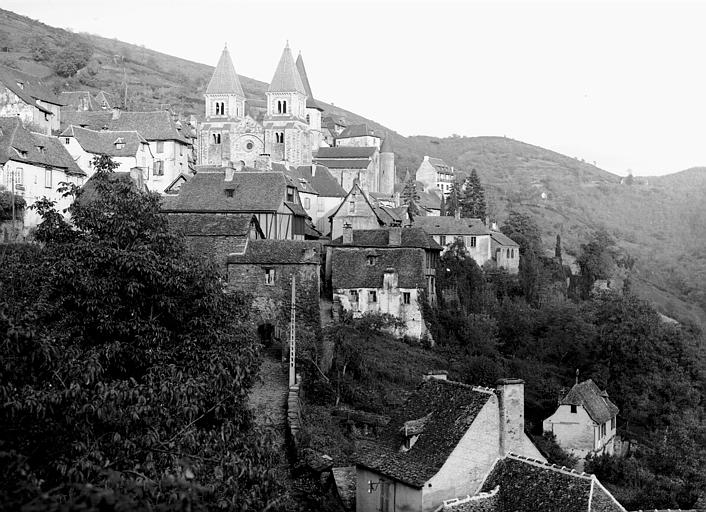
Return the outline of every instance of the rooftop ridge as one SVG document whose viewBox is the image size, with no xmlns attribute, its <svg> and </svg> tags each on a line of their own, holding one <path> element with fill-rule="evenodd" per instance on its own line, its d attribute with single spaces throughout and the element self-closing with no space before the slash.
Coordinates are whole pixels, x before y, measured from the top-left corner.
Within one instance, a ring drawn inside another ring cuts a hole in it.
<svg viewBox="0 0 706 512">
<path fill-rule="evenodd" d="M 529 457 L 527 457 L 511 452 L 506 455 L 506 457 L 512 459 L 554 471 L 570 476 L 576 477 L 592 481 L 597 481 L 594 475 L 585 473 L 579 473 L 564 466 L 560 466 Z"/>
<path fill-rule="evenodd" d="M 473 386 L 474 391 L 482 392 L 487 393 L 493 395 L 495 394 L 495 389 L 493 388 L 482 386 Z"/>
<path fill-rule="evenodd" d="M 468 495 L 464 498 L 453 498 L 448 500 L 444 500 L 441 509 L 442 510 L 446 508 L 452 508 L 456 506 L 474 501 L 478 501 L 489 498 L 494 496 L 498 493 L 500 489 L 499 484 L 495 488 L 490 491 L 486 492 L 481 492 L 472 496 Z"/>
</svg>

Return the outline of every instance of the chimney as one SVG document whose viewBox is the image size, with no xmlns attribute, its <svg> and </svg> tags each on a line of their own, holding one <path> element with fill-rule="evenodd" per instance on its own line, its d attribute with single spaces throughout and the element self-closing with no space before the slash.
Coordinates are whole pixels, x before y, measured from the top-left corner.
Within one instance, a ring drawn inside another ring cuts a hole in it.
<svg viewBox="0 0 706 512">
<path fill-rule="evenodd" d="M 486 227 L 490 227 L 490 218 L 491 217 L 487 216 L 485 218 L 485 225 Z"/>
<path fill-rule="evenodd" d="M 118 107 L 113 107 L 112 112 L 112 117 L 111 115 L 112 120 L 116 120 L 120 118 L 121 114 L 121 109 Z"/>
<path fill-rule="evenodd" d="M 398 289 L 398 274 L 394 267 L 388 267 L 385 271 L 383 277 L 383 290 L 390 291 Z"/>
<path fill-rule="evenodd" d="M 346 222 L 343 226 L 343 231 L 342 240 L 344 245 L 352 245 L 353 243 L 353 229 L 351 224 Z"/>
<path fill-rule="evenodd" d="M 225 170 L 225 181 L 230 182 L 234 181 L 233 180 L 235 170 L 231 167 L 226 167 Z"/>
<path fill-rule="evenodd" d="M 423 381 L 427 381 L 433 379 L 443 380 L 447 380 L 448 376 L 448 372 L 445 370 L 431 370 L 426 372 L 423 376 Z"/>
<path fill-rule="evenodd" d="M 259 155 L 256 159 L 254 164 L 256 169 L 262 171 L 268 171 L 272 169 L 271 162 L 271 158 L 269 154 L 264 153 Z"/>
<path fill-rule="evenodd" d="M 454 212 L 454 218 L 458 220 L 461 218 L 461 207 L 458 203 Z"/>
<path fill-rule="evenodd" d="M 316 175 L 316 170 L 317 164 L 312 164 L 311 169 L 312 173 L 312 177 L 315 177 Z"/>
<path fill-rule="evenodd" d="M 427 156 L 426 154 L 423 159 L 423 161 L 428 162 L 429 158 L 428 154 Z"/>
<path fill-rule="evenodd" d="M 510 378 L 498 380 L 496 384 L 496 392 L 498 396 L 499 410 L 499 445 L 500 455 L 503 456 L 511 452 L 518 453 L 522 452 L 524 433 L 524 382 L 522 379 Z"/>
<path fill-rule="evenodd" d="M 387 245 L 397 247 L 401 246 L 402 230 L 401 226 L 397 223 L 392 225 L 389 229 L 389 241 Z"/>
</svg>

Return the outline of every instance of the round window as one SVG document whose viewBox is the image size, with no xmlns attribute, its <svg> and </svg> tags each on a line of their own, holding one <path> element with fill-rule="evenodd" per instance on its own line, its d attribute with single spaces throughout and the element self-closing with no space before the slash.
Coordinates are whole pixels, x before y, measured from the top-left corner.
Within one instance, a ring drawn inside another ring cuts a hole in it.
<svg viewBox="0 0 706 512">
<path fill-rule="evenodd" d="M 246 148 L 249 152 L 250 151 L 254 148 L 254 145 L 252 141 L 248 141 L 246 144 Z"/>
</svg>

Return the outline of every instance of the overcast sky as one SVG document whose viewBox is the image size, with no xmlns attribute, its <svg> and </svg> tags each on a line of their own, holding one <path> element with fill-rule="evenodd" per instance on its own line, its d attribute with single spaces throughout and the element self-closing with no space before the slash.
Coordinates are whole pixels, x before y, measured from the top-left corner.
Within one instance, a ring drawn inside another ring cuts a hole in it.
<svg viewBox="0 0 706 512">
<path fill-rule="evenodd" d="M 310 2 L 139 0 L 2 0 L 0 6 L 51 25 L 111 37 L 214 66 L 225 42 L 229 46 L 237 73 L 269 82 L 287 39 L 295 53 L 302 51 L 314 96 L 382 123 L 404 135 L 503 135 L 581 158 L 617 174 L 663 174 L 706 164 L 706 2 L 554 2 L 328 1 Z"/>
</svg>

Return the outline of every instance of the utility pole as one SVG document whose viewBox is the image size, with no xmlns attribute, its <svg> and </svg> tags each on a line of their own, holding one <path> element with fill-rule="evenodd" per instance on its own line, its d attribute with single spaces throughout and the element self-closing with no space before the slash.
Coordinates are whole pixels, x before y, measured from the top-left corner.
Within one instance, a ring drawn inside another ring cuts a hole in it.
<svg viewBox="0 0 706 512">
<path fill-rule="evenodd" d="M 295 296 L 296 285 L 295 284 L 295 276 L 293 273 L 292 278 L 292 295 L 291 299 L 290 344 L 289 371 L 289 387 L 294 386 L 296 383 L 295 363 L 296 349 L 296 337 L 295 333 L 296 321 Z"/>
</svg>

